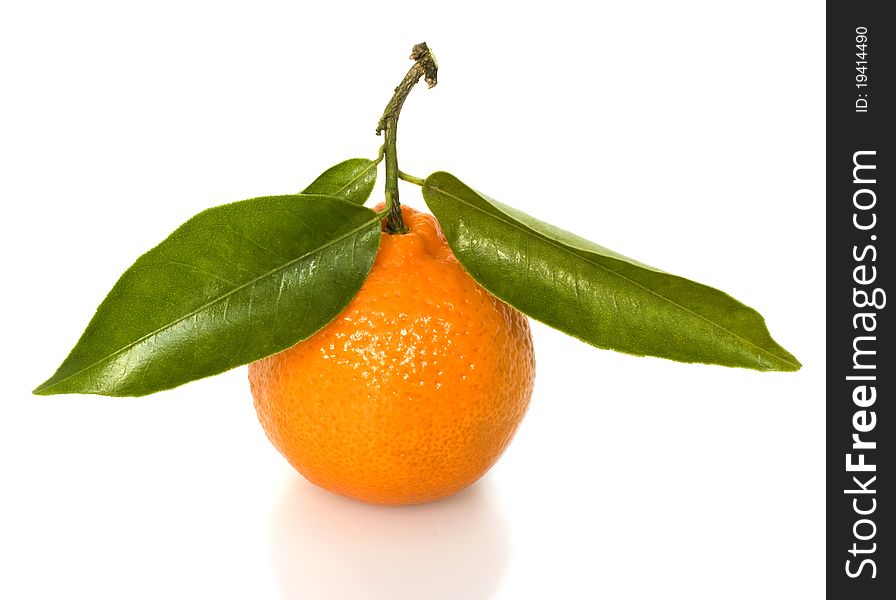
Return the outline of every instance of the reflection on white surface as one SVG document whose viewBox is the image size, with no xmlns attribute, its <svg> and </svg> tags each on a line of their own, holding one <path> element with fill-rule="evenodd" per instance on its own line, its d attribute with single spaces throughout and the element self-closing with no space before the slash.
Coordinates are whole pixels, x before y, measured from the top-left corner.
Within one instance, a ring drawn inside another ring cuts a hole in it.
<svg viewBox="0 0 896 600">
<path fill-rule="evenodd" d="M 493 503 L 487 479 L 452 497 L 438 502 L 408 507 L 385 507 L 368 505 L 323 491 L 298 477 L 288 484 L 274 510 L 271 535 L 274 571 L 284 599 L 348 599 L 355 600 L 453 599 L 477 600 L 491 598 L 497 589 L 507 564 L 509 545 L 506 528 Z"/>
</svg>

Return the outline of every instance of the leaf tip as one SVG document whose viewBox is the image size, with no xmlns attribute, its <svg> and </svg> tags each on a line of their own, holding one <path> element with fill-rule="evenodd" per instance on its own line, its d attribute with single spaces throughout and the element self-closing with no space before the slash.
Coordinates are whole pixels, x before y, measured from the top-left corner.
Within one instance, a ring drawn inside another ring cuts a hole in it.
<svg viewBox="0 0 896 600">
<path fill-rule="evenodd" d="M 790 372 L 795 372 L 801 370 L 802 366 L 803 366 L 801 362 L 792 355 L 789 355 L 789 360 L 785 362 L 786 367 L 780 370 Z"/>
<path fill-rule="evenodd" d="M 802 368 L 802 364 L 795 356 L 779 345 L 777 345 L 777 351 L 774 355 L 777 360 L 772 363 L 767 370 L 783 372 L 794 372 L 798 371 Z"/>
<path fill-rule="evenodd" d="M 33 395 L 46 396 L 55 394 L 50 389 L 52 386 L 52 379 L 51 379 L 44 382 L 31 391 Z"/>
</svg>

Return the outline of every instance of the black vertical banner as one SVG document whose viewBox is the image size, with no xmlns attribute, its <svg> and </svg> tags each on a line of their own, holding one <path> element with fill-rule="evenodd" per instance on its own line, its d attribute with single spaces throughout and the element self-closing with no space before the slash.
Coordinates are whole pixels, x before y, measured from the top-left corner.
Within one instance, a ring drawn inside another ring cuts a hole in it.
<svg viewBox="0 0 896 600">
<path fill-rule="evenodd" d="M 827 187 L 827 413 L 826 568 L 828 597 L 861 600 L 896 598 L 896 519 L 896 462 L 892 446 L 896 445 L 896 361 L 894 357 L 896 309 L 893 283 L 896 267 L 892 252 L 896 226 L 893 213 L 896 156 L 893 151 L 895 101 L 892 91 L 896 70 L 893 54 L 896 20 L 883 14 L 884 8 L 892 9 L 892 3 L 853 2 L 842 0 L 827 3 L 826 59 Z"/>
</svg>

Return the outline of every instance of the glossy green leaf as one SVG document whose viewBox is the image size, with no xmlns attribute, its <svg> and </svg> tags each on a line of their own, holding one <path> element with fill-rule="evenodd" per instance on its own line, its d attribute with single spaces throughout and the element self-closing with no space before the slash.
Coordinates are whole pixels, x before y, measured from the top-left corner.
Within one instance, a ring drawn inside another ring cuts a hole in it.
<svg viewBox="0 0 896 600">
<path fill-rule="evenodd" d="M 34 391 L 39 394 L 89 393 L 119 396 L 144 395 L 218 373 L 280 351 L 315 333 L 339 313 L 357 293 L 371 267 L 380 241 L 380 222 L 375 212 L 338 198 L 316 195 L 290 195 L 258 198 L 215 207 L 194 216 L 153 249 L 139 258 L 122 276 L 102 303 L 79 341 L 54 375 Z"/>
<path fill-rule="evenodd" d="M 378 163 L 361 157 L 344 161 L 330 168 L 323 173 L 301 193 L 306 194 L 321 194 L 339 197 L 359 205 L 363 205 L 371 194 L 376 181 Z"/>
<path fill-rule="evenodd" d="M 453 251 L 466 270 L 486 289 L 526 314 L 597 347 L 611 349 L 637 355 L 650 355 L 686 362 L 696 362 L 765 370 L 793 371 L 800 368 L 800 363 L 772 339 L 760 314 L 721 291 L 649 267 L 524 214 L 475 191 L 448 173 L 436 172 L 425 180 L 422 191 L 427 204 L 439 221 Z"/>
</svg>

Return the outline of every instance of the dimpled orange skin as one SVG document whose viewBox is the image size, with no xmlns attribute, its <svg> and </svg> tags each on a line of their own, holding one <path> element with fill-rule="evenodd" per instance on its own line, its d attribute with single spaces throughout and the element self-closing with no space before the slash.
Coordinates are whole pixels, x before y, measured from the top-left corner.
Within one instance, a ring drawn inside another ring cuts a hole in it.
<svg viewBox="0 0 896 600">
<path fill-rule="evenodd" d="M 409 232 L 400 236 L 384 234 L 372 269 L 360 291 L 343 312 L 315 335 L 287 350 L 249 365 L 249 379 L 259 419 L 270 440 L 292 465 L 311 482 L 333 492 L 370 503 L 394 505 L 422 503 L 452 495 L 476 481 L 496 462 L 511 440 L 528 407 L 534 382 L 534 355 L 527 317 L 485 291 L 464 271 L 452 253 L 434 217 L 402 205 L 402 215 Z"/>
</svg>

